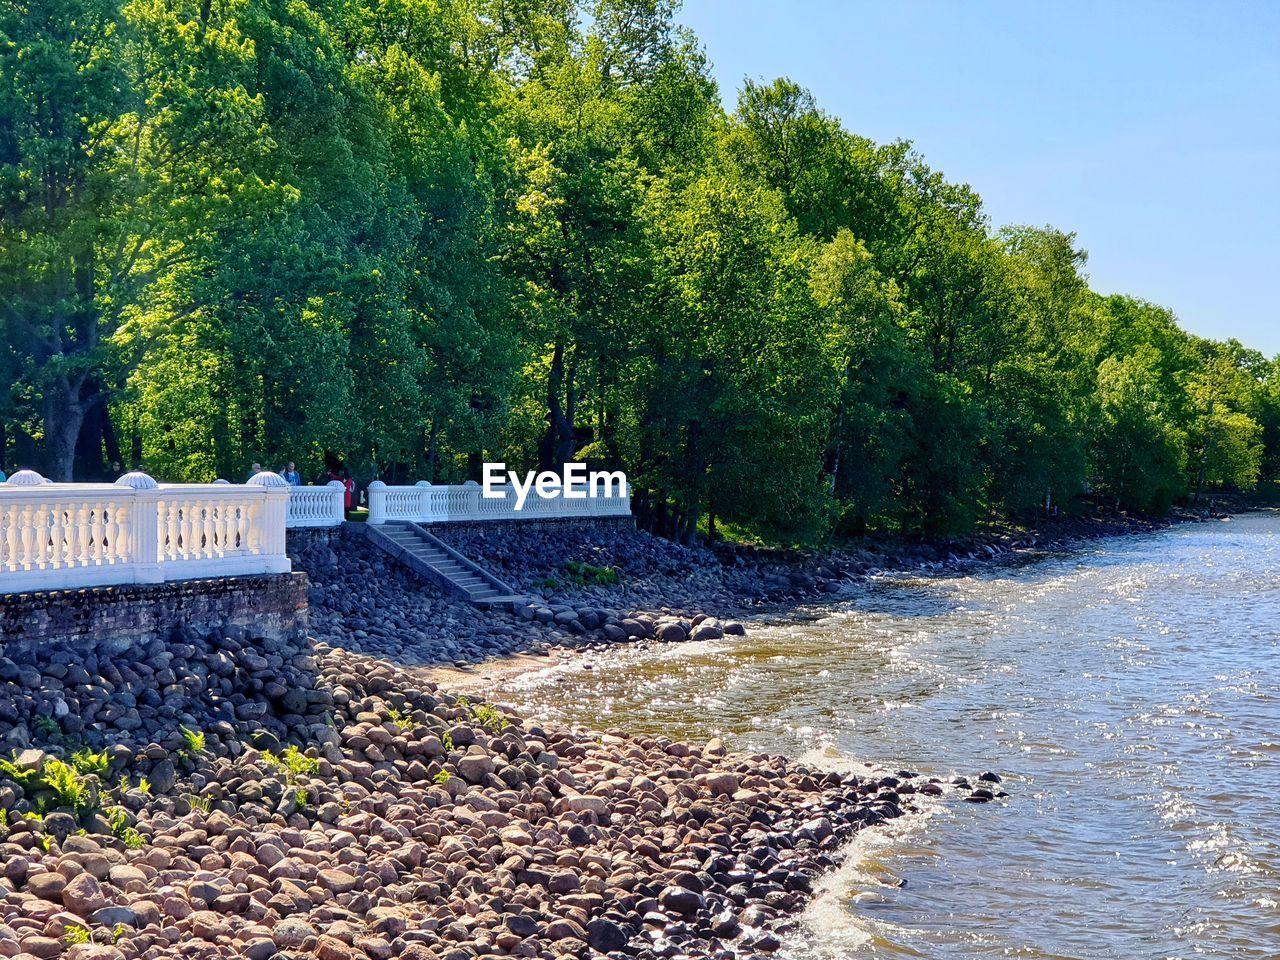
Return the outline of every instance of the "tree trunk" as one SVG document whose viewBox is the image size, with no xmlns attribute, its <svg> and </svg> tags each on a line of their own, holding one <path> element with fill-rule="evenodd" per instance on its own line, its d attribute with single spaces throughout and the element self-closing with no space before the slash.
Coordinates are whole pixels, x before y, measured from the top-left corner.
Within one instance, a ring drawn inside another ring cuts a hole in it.
<svg viewBox="0 0 1280 960">
<path fill-rule="evenodd" d="M 95 403 L 85 416 L 76 442 L 75 471 L 83 479 L 93 481 L 102 479 L 104 466 L 103 461 L 103 444 L 106 421 L 106 407 Z"/>
<path fill-rule="evenodd" d="M 118 436 L 115 431 L 108 406 L 103 402 L 101 409 L 102 432 L 108 463 L 121 463 L 121 453 Z"/>
<path fill-rule="evenodd" d="M 539 447 L 539 469 L 560 471 L 564 464 L 570 461 L 574 447 L 574 431 L 572 421 L 575 405 L 573 378 L 575 371 L 572 363 L 566 372 L 565 347 L 563 341 L 557 341 L 554 346 L 551 367 L 548 375 L 546 401 L 547 411 L 547 427 Z M 561 397 L 562 390 L 567 393 L 567 403 L 562 406 Z"/>
<path fill-rule="evenodd" d="M 423 479 L 431 483 L 435 483 L 436 475 L 437 449 L 437 437 L 436 422 L 433 417 L 429 431 L 426 458 L 426 475 Z"/>
<path fill-rule="evenodd" d="M 47 457 L 46 477 L 57 482 L 70 482 L 73 478 L 73 467 L 77 442 L 85 416 L 84 405 L 62 391 L 53 391 L 45 400 L 44 420 Z"/>
</svg>

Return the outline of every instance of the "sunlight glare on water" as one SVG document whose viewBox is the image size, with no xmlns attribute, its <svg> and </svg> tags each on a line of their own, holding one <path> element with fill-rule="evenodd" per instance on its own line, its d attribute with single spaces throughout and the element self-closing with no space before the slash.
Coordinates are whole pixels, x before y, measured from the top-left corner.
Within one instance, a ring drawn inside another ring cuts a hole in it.
<svg viewBox="0 0 1280 960">
<path fill-rule="evenodd" d="M 611 651 L 594 658 L 594 670 L 568 665 L 507 682 L 492 695 L 561 722 L 702 741 L 718 734 L 738 749 L 782 752 L 821 766 L 908 768 L 941 776 L 997 770 L 1012 796 L 997 806 L 945 802 L 854 839 L 845 865 L 826 879 L 784 954 L 797 960 L 879 957 L 1271 960 L 1280 948 L 1280 515 L 1256 512 L 1224 522 L 1180 526 L 1157 534 L 1103 541 L 1075 553 L 961 575 L 880 579 L 832 605 L 753 627 L 747 638 Z"/>
</svg>

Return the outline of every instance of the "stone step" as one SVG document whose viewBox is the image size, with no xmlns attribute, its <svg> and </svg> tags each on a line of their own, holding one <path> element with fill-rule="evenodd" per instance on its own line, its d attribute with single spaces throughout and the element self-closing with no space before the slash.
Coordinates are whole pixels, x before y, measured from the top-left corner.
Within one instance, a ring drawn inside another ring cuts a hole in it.
<svg viewBox="0 0 1280 960">
<path fill-rule="evenodd" d="M 459 559 L 428 532 L 410 524 L 387 524 L 377 532 L 398 549 L 412 558 L 413 562 L 429 568 L 437 576 L 442 578 L 466 596 L 469 601 L 485 608 L 525 600 L 510 593 L 510 588 L 488 573 Z"/>
</svg>

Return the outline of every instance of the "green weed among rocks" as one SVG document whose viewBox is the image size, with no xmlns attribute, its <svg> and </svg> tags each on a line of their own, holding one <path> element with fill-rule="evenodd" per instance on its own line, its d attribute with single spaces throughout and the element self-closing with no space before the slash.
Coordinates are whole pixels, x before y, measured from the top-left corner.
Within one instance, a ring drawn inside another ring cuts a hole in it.
<svg viewBox="0 0 1280 960">
<path fill-rule="evenodd" d="M 91 792 L 88 780 L 80 774 L 74 766 L 56 757 L 46 756 L 39 767 L 25 768 L 18 766 L 16 753 L 13 761 L 0 760 L 0 773 L 23 788 L 25 792 L 36 792 L 46 790 L 51 793 L 54 806 L 64 807 L 79 812 L 97 804 L 91 801 L 96 794 L 96 786 Z M 38 797 L 34 800 L 38 811 L 42 813 L 47 803 L 45 797 Z"/>
<path fill-rule="evenodd" d="M 616 568 L 605 566 L 597 566 L 583 562 L 575 561 L 568 561 L 563 566 L 563 570 L 571 582 L 576 586 L 582 587 L 592 585 L 616 585 L 620 579 Z"/>
<path fill-rule="evenodd" d="M 70 759 L 71 766 L 79 773 L 83 775 L 94 775 L 102 778 L 107 775 L 110 765 L 110 757 L 106 750 L 95 753 L 86 748 L 82 748 L 72 753 Z"/>
<path fill-rule="evenodd" d="M 579 561 L 568 561 L 563 564 L 560 576 L 549 576 L 532 582 L 531 587 L 556 591 L 566 587 L 609 586 L 616 585 L 619 581 L 619 572 L 616 567 L 594 565 Z"/>
<path fill-rule="evenodd" d="M 33 731 L 43 739 L 57 741 L 61 739 L 62 733 L 61 726 L 56 719 L 44 714 L 35 716 L 32 722 Z"/>
<path fill-rule="evenodd" d="M 180 756 L 188 760 L 193 760 L 205 751 L 206 739 L 203 731 L 189 729 L 185 726 L 180 726 L 179 729 L 186 746 L 180 750 Z"/>
<path fill-rule="evenodd" d="M 128 813 L 123 807 L 114 806 L 105 809 L 104 813 L 113 835 L 122 841 L 128 849 L 139 849 L 145 846 L 145 839 L 138 830 L 128 823 Z"/>
<path fill-rule="evenodd" d="M 456 705 L 466 711 L 474 721 L 496 732 L 500 732 L 506 729 L 510 724 L 508 719 L 501 711 L 489 704 L 473 704 L 466 695 L 457 697 Z"/>
<path fill-rule="evenodd" d="M 57 805 L 81 811 L 88 806 L 89 794 L 86 783 L 73 766 L 57 758 L 46 758 L 42 774 L 43 784 L 53 791 Z"/>
<path fill-rule="evenodd" d="M 489 704 L 481 704 L 471 708 L 472 717 L 482 725 L 496 732 L 500 732 L 506 729 L 510 724 L 505 714 Z"/>
<path fill-rule="evenodd" d="M 25 769 L 17 764 L 19 756 L 18 751 L 14 750 L 11 760 L 0 759 L 0 774 L 20 786 L 25 790 L 37 784 L 40 778 L 40 770 L 35 768 Z"/>
<path fill-rule="evenodd" d="M 292 784 L 301 778 L 315 776 L 319 770 L 319 760 L 308 756 L 295 745 L 290 745 L 286 750 L 279 754 L 264 750 L 262 754 L 263 761 L 268 767 L 284 773 L 287 781 Z"/>
</svg>

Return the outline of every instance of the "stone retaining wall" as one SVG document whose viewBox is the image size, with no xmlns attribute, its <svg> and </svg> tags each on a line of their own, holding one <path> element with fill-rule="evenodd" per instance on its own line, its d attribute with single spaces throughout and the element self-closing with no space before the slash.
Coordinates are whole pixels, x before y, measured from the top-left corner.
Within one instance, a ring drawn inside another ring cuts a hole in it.
<svg viewBox="0 0 1280 960">
<path fill-rule="evenodd" d="M 157 639 L 165 640 L 186 628 L 204 632 L 235 627 L 250 631 L 254 636 L 287 639 L 304 639 L 307 629 L 307 579 L 305 573 L 249 576 L 0 595 L 0 654 L 12 656 L 21 650 L 84 641 L 121 655 L 131 647 Z"/>
<path fill-rule="evenodd" d="M 478 531 L 519 528 L 523 530 L 562 529 L 568 527 L 589 529 L 594 528 L 635 528 L 635 519 L 634 515 L 604 517 L 582 517 L 513 519 L 509 518 L 477 521 L 453 521 L 443 524 L 421 523 L 422 527 L 437 535 L 466 534 Z M 483 559 L 472 557 L 475 561 L 483 564 Z"/>
</svg>

